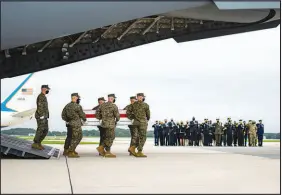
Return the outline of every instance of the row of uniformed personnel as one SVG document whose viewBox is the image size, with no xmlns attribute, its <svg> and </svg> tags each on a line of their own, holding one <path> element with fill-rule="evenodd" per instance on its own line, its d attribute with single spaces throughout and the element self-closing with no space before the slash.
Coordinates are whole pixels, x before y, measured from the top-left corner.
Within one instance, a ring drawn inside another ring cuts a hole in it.
<svg viewBox="0 0 282 195">
<path fill-rule="evenodd" d="M 143 147 L 146 141 L 146 136 L 148 121 L 150 118 L 150 114 L 149 105 L 143 101 L 146 99 L 143 93 L 138 93 L 137 97 L 131 97 L 131 104 L 126 107 L 127 112 L 127 117 L 131 120 L 133 120 L 133 124 L 129 126 L 131 133 L 131 142 L 128 151 L 130 154 L 136 157 L 147 157 L 142 153 Z M 115 136 L 115 127 L 120 118 L 117 106 L 114 104 L 116 97 L 114 94 L 109 94 L 107 103 L 104 98 L 98 98 L 99 105 L 94 108 L 96 111 L 96 118 L 102 121 L 100 126 L 98 126 L 100 133 L 100 143 L 97 150 L 101 156 L 108 157 L 115 157 L 117 156 L 111 153 L 111 149 Z M 66 105 L 63 110 L 61 115 L 63 120 L 66 122 L 67 132 L 67 136 L 64 147 L 64 155 L 70 157 L 79 157 L 78 153 L 75 151 L 82 138 L 82 131 L 81 127 L 86 120 L 86 116 L 80 104 L 80 97 L 78 93 L 73 93 L 71 96 L 71 102 Z M 48 85 L 41 85 L 41 92 L 37 98 L 37 109 L 35 115 L 37 123 L 37 130 L 33 141 L 32 148 L 40 150 L 44 149 L 41 143 L 48 133 L 49 128 L 48 125 L 49 112 L 46 94 L 48 94 L 50 89 Z M 134 151 L 137 147 L 138 152 Z"/>
<path fill-rule="evenodd" d="M 155 145 L 167 145 L 165 146 L 172 145 L 170 146 L 179 145 L 185 145 L 185 142 L 188 142 L 188 145 L 193 146 L 200 146 L 198 145 L 210 146 L 214 145 L 219 146 L 232 146 L 232 144 L 235 146 L 246 146 L 248 141 L 248 146 L 256 146 L 258 140 L 258 145 L 262 146 L 263 142 L 264 126 L 261 119 L 256 125 L 255 121 L 250 120 L 247 124 L 244 120 L 239 120 L 238 124 L 235 120 L 233 124 L 230 117 L 224 125 L 217 118 L 216 123 L 213 123 L 207 119 L 200 125 L 193 116 L 192 121 L 184 123 L 182 122 L 175 123 L 172 118 L 168 123 L 166 119 L 164 122 L 158 121 L 153 125 L 154 131 Z"/>
</svg>

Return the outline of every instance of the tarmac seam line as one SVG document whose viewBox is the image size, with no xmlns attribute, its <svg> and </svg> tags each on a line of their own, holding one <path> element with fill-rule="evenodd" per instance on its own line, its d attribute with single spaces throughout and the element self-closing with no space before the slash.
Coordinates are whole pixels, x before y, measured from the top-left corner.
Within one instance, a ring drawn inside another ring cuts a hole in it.
<svg viewBox="0 0 282 195">
<path fill-rule="evenodd" d="M 68 165 L 68 161 L 66 156 L 65 155 L 67 169 L 68 170 L 68 174 L 71 191 L 71 194 L 75 194 L 73 192 L 73 188 L 71 179 L 70 170 Z"/>
</svg>

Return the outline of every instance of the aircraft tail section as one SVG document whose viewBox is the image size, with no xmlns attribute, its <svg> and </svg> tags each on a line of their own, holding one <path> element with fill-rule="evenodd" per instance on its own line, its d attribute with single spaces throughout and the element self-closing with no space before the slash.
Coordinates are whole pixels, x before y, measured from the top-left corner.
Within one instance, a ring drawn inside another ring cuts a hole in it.
<svg viewBox="0 0 282 195">
<path fill-rule="evenodd" d="M 36 92 L 35 94 L 36 89 L 35 88 L 36 84 L 34 79 L 33 74 L 34 73 L 30 74 L 29 74 L 27 78 L 21 83 L 20 84 L 1 104 L 1 111 L 8 112 L 18 112 L 29 111 L 33 108 L 36 108 Z"/>
</svg>

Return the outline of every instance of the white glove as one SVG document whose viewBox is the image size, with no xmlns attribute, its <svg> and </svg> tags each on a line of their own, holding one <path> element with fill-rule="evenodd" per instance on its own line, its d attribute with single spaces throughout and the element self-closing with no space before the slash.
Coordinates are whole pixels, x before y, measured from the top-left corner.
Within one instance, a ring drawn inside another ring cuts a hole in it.
<svg viewBox="0 0 282 195">
<path fill-rule="evenodd" d="M 100 126 L 102 124 L 102 120 L 99 120 Z"/>
<path fill-rule="evenodd" d="M 44 119 L 44 116 L 43 116 L 41 117 L 40 118 L 40 119 Z"/>
<path fill-rule="evenodd" d="M 132 125 L 134 123 L 134 119 L 130 121 L 132 122 Z"/>
</svg>

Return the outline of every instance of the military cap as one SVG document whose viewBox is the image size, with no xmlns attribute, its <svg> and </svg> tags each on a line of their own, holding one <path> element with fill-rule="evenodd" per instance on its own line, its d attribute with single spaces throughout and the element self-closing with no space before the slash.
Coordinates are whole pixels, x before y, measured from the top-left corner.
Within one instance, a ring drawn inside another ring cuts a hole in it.
<svg viewBox="0 0 282 195">
<path fill-rule="evenodd" d="M 137 93 L 137 96 L 147 97 L 143 94 L 145 93 Z"/>
<path fill-rule="evenodd" d="M 98 101 L 102 100 L 105 101 L 107 101 L 103 98 L 105 97 L 102 97 L 98 98 Z"/>
<path fill-rule="evenodd" d="M 238 120 L 241 121 L 242 121 L 242 119 Z"/>
<path fill-rule="evenodd" d="M 262 120 L 259 120 L 260 123 Z"/>
<path fill-rule="evenodd" d="M 115 94 L 109 94 L 108 97 L 112 97 L 116 98 Z"/>
<path fill-rule="evenodd" d="M 72 93 L 71 95 L 72 97 L 75 96 L 79 98 L 80 98 L 79 94 L 77 93 Z"/>
<path fill-rule="evenodd" d="M 50 89 L 48 85 L 42 85 L 41 88 L 45 88 Z"/>
<path fill-rule="evenodd" d="M 252 120 L 249 120 L 250 123 Z"/>
<path fill-rule="evenodd" d="M 216 120 L 219 120 L 219 118 L 216 118 Z"/>
<path fill-rule="evenodd" d="M 131 96 L 130 99 L 132 99 L 136 100 L 136 97 L 135 96 Z"/>
</svg>

